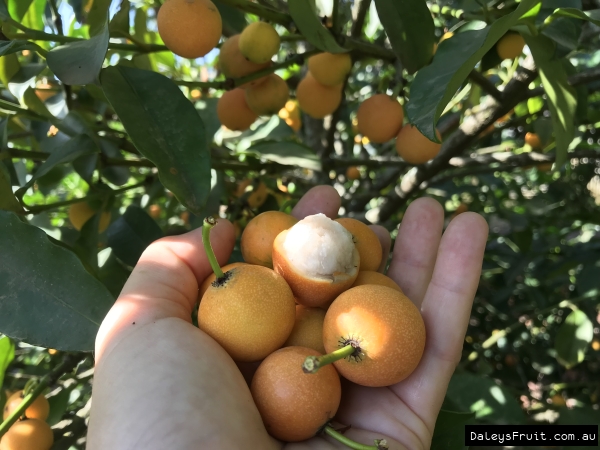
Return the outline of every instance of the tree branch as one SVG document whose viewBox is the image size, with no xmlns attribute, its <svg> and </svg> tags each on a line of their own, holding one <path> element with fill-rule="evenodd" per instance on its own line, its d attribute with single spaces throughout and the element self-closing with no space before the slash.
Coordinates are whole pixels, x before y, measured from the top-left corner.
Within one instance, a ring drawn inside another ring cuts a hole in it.
<svg viewBox="0 0 600 450">
<path fill-rule="evenodd" d="M 359 0 L 357 3 L 356 12 L 353 25 L 352 24 L 351 36 L 355 38 L 361 37 L 363 30 L 365 19 L 371 3 L 371 0 Z"/>
<path fill-rule="evenodd" d="M 491 96 L 498 101 L 501 101 L 502 97 L 502 93 L 498 90 L 494 84 L 477 70 L 472 70 L 470 73 L 468 78 L 475 84 L 476 84 L 485 92 Z"/>
</svg>

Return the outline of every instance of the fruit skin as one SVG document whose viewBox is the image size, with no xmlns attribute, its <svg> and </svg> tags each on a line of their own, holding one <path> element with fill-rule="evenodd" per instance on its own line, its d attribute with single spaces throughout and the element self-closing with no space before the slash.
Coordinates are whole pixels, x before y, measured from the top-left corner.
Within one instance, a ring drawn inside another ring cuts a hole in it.
<svg viewBox="0 0 600 450">
<path fill-rule="evenodd" d="M 383 143 L 395 138 L 402 128 L 404 117 L 403 107 L 395 100 L 389 96 L 384 94 L 375 94 L 360 104 L 357 113 L 357 122 L 359 132 L 375 143 Z"/>
<path fill-rule="evenodd" d="M 25 416 L 30 419 L 38 419 L 44 421 L 48 418 L 50 408 L 48 400 L 41 394 L 25 411 Z M 11 395 L 6 402 L 3 411 L 3 418 L 4 420 L 13 413 L 13 412 L 21 403 L 23 399 L 23 390 L 19 390 Z"/>
<path fill-rule="evenodd" d="M 417 366 L 422 356 L 425 346 L 426 335 L 424 322 L 418 309 L 404 294 L 388 287 L 375 285 L 364 285 L 349 289 L 336 298 L 327 311 L 324 322 L 323 335 L 325 349 L 328 353 L 345 346 L 341 338 L 356 340 L 362 348 L 359 357 L 338 360 L 334 364 L 340 375 L 353 382 L 364 386 L 377 387 L 393 385 L 408 377 Z"/>
<path fill-rule="evenodd" d="M 244 261 L 250 264 L 254 264 L 264 266 L 273 269 L 272 257 L 273 243 L 276 237 L 280 232 L 290 228 L 299 221 L 294 216 L 277 211 L 268 211 L 258 215 L 249 221 L 242 234 L 240 246 Z"/>
<path fill-rule="evenodd" d="M 251 385 L 251 392 L 264 424 L 267 432 L 276 438 L 288 442 L 295 442 L 305 440 L 313 436 L 327 423 L 333 418 L 337 411 L 341 398 L 341 383 L 336 370 L 330 365 L 324 366 L 315 374 L 305 374 L 302 370 L 302 364 L 307 356 L 320 356 L 319 352 L 304 347 L 286 347 L 275 352 L 267 357 L 261 364 L 254 375 Z"/>
<path fill-rule="evenodd" d="M 525 136 L 525 143 L 531 146 L 532 148 L 537 149 L 541 148 L 541 141 L 538 135 L 535 133 L 528 132 Z"/>
<path fill-rule="evenodd" d="M 69 219 L 74 227 L 77 231 L 81 230 L 85 223 L 95 215 L 97 211 L 91 208 L 87 202 L 79 202 L 70 206 L 68 213 Z M 104 211 L 101 215 L 98 227 L 99 234 L 100 233 L 104 232 L 108 227 L 110 223 L 111 217 L 110 211 Z"/>
<path fill-rule="evenodd" d="M 375 271 L 380 267 L 382 256 L 382 248 L 378 237 L 367 225 L 355 219 L 349 218 L 340 218 L 335 220 L 343 226 L 353 235 L 353 239 L 360 256 L 360 264 L 359 271 L 369 270 L 370 271 Z"/>
<path fill-rule="evenodd" d="M 502 60 L 509 59 L 514 59 L 521 55 L 525 46 L 525 42 L 523 38 L 520 34 L 516 33 L 507 33 L 497 42 L 496 47 L 497 52 L 499 56 Z"/>
<path fill-rule="evenodd" d="M 346 172 L 346 177 L 351 180 L 355 180 L 360 179 L 361 175 L 359 170 L 357 167 L 353 166 L 348 168 Z"/>
<path fill-rule="evenodd" d="M 209 286 L 201 300 L 198 313 L 198 326 L 221 345 L 234 360 L 246 362 L 259 361 L 282 346 L 291 333 L 295 320 L 295 302 L 291 289 L 282 277 L 270 269 L 260 266 L 246 264 L 232 269 L 228 272 L 229 278 L 219 287 Z"/>
<path fill-rule="evenodd" d="M 251 110 L 258 115 L 272 115 L 278 113 L 280 109 L 284 107 L 289 98 L 289 92 L 287 84 L 282 78 L 275 74 L 265 77 L 265 81 L 255 86 L 250 87 L 245 91 L 246 101 Z"/>
<path fill-rule="evenodd" d="M 374 271 L 360 271 L 352 287 L 360 286 L 365 285 L 379 285 L 388 287 L 396 290 L 400 292 L 403 292 L 396 282 L 389 277 L 381 273 Z"/>
<path fill-rule="evenodd" d="M 213 272 L 199 285 L 198 300 L 200 301 L 202 297 L 212 282 L 216 280 L 216 276 Z M 242 266 L 247 264 L 244 262 L 233 262 L 235 263 L 228 264 L 220 268 L 224 273 L 236 267 Z"/>
<path fill-rule="evenodd" d="M 245 92 L 242 88 L 238 88 L 225 92 L 219 99 L 217 105 L 217 115 L 221 124 L 231 130 L 238 131 L 242 131 L 247 130 L 258 117 L 249 107 L 246 101 Z"/>
<path fill-rule="evenodd" d="M 331 87 L 341 85 L 344 81 L 346 76 L 350 73 L 352 66 L 352 60 L 348 53 L 335 54 L 327 53 L 321 53 L 308 58 L 308 69 L 317 82 L 322 85 Z"/>
<path fill-rule="evenodd" d="M 396 139 L 396 149 L 398 154 L 407 162 L 413 164 L 422 164 L 435 158 L 438 154 L 441 148 L 441 144 L 433 142 L 423 135 L 417 128 L 412 125 L 408 124 L 401 129 Z M 440 132 L 436 130 L 437 137 L 441 140 Z"/>
<path fill-rule="evenodd" d="M 14 423 L 0 441 L 0 450 L 50 450 L 54 442 L 53 432 L 50 427 L 46 422 L 36 419 L 28 419 Z"/>
<path fill-rule="evenodd" d="M 216 6 L 209 0 L 166 0 L 158 12 L 157 19 L 158 31 L 166 46 L 174 53 L 185 58 L 195 59 L 205 55 L 217 46 L 222 33 L 222 19 Z"/>
<path fill-rule="evenodd" d="M 298 303 L 306 306 L 315 307 L 326 307 L 330 303 L 341 293 L 350 287 L 354 282 L 358 274 L 358 267 L 360 264 L 360 257 L 357 249 L 353 249 L 353 259 L 354 269 L 349 273 L 334 273 L 331 278 L 310 278 L 294 269 L 284 255 L 283 246 L 288 230 L 284 230 L 276 238 L 273 244 L 273 265 L 275 272 L 282 275 L 291 288 Z"/>
<path fill-rule="evenodd" d="M 284 347 L 295 346 L 310 348 L 322 354 L 326 353 L 323 343 L 323 323 L 326 311 L 320 308 L 314 308 L 301 305 L 296 305 L 296 318 L 293 330 L 284 344 Z"/>
<path fill-rule="evenodd" d="M 242 32 L 239 39 L 239 49 L 243 56 L 249 61 L 256 64 L 263 64 L 269 62 L 274 55 L 278 52 L 280 45 L 280 38 L 273 26 L 265 22 L 254 22 L 247 26 Z"/>
<path fill-rule="evenodd" d="M 341 102 L 342 98 L 342 86 L 325 86 L 321 84 L 309 73 L 299 82 L 296 91 L 296 96 L 301 109 L 312 118 L 321 119 L 331 114 L 337 109 Z"/>
<path fill-rule="evenodd" d="M 238 34 L 227 39 L 221 46 L 218 66 L 226 78 L 240 78 L 251 74 L 271 66 L 271 61 L 261 64 L 256 64 L 246 59 L 240 51 L 239 46 L 240 35 Z M 265 80 L 265 76 L 240 86 L 242 89 L 259 84 Z"/>
</svg>

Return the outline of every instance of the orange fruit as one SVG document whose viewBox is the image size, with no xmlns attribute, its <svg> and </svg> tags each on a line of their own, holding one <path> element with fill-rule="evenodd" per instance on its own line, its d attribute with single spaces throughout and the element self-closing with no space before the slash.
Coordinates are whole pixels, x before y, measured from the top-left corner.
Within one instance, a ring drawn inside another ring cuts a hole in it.
<svg viewBox="0 0 600 450">
<path fill-rule="evenodd" d="M 34 419 L 28 419 L 14 423 L 0 441 L 0 450 L 50 450 L 54 442 L 53 432 L 48 424 L 42 420 Z"/>
<path fill-rule="evenodd" d="M 270 66 L 270 62 L 259 64 L 252 63 L 245 58 L 240 51 L 239 46 L 239 41 L 240 35 L 238 34 L 227 39 L 221 46 L 218 65 L 225 77 L 234 79 L 243 77 L 251 74 Z M 245 84 L 239 87 L 244 88 L 258 84 L 266 78 L 262 77 L 258 79 Z"/>
<path fill-rule="evenodd" d="M 250 109 L 257 115 L 272 115 L 278 113 L 280 109 L 284 107 L 289 98 L 289 92 L 287 84 L 282 78 L 275 74 L 272 74 L 266 77 L 264 81 L 257 85 L 247 88 L 245 92 L 246 97 L 246 101 Z"/>
<path fill-rule="evenodd" d="M 394 280 L 387 276 L 379 272 L 373 271 L 359 271 L 358 275 L 352 287 L 372 284 L 377 285 L 385 286 L 396 290 L 402 293 L 402 290 Z"/>
<path fill-rule="evenodd" d="M 325 350 L 323 343 L 323 324 L 326 311 L 320 308 L 307 307 L 302 305 L 296 305 L 296 317 L 294 327 L 290 335 L 284 344 L 284 347 L 297 346 L 309 348 L 323 354 Z"/>
<path fill-rule="evenodd" d="M 308 58 L 308 67 L 309 71 L 316 81 L 325 86 L 337 86 L 343 83 L 346 77 L 350 73 L 352 66 L 352 60 L 348 53 L 335 54 L 327 53 L 321 53 Z"/>
<path fill-rule="evenodd" d="M 153 204 L 149 206 L 149 214 L 152 218 L 156 219 L 160 217 L 161 213 L 161 208 L 159 205 Z"/>
<path fill-rule="evenodd" d="M 68 213 L 69 219 L 76 230 L 81 230 L 85 223 L 95 215 L 97 211 L 94 210 L 86 201 L 72 204 L 69 208 Z M 102 211 L 98 227 L 98 231 L 101 233 L 107 229 L 110 223 L 111 217 L 110 211 Z"/>
<path fill-rule="evenodd" d="M 45 396 L 41 395 L 25 410 L 25 416 L 30 419 L 38 419 L 44 421 L 48 418 L 50 408 L 49 403 Z M 6 402 L 3 411 L 3 419 L 6 420 L 22 402 L 23 398 L 23 390 L 19 390 L 11 395 Z"/>
<path fill-rule="evenodd" d="M 382 248 L 379 239 L 373 230 L 363 223 L 358 220 L 350 218 L 340 218 L 335 220 L 345 228 L 353 235 L 353 240 L 360 256 L 360 265 L 359 270 L 364 271 L 375 271 L 380 267 L 382 256 Z"/>
<path fill-rule="evenodd" d="M 260 265 L 273 269 L 273 264 L 272 260 L 273 244 L 276 237 L 280 232 L 290 228 L 299 221 L 294 216 L 277 211 L 268 211 L 258 215 L 249 221 L 242 234 L 240 245 L 242 254 L 244 259 L 247 263 Z"/>
<path fill-rule="evenodd" d="M 302 124 L 301 120 L 301 116 L 299 107 L 298 102 L 293 100 L 289 100 L 282 109 L 278 113 L 279 117 L 285 121 L 288 126 L 290 126 L 297 133 L 300 129 Z"/>
<path fill-rule="evenodd" d="M 496 44 L 496 49 L 499 56 L 502 60 L 509 59 L 514 59 L 520 56 L 523 51 L 525 45 L 525 41 L 521 35 L 517 33 L 509 32 L 502 37 Z"/>
<path fill-rule="evenodd" d="M 239 49 L 243 56 L 249 61 L 256 64 L 262 64 L 270 62 L 272 57 L 278 52 L 280 45 L 280 38 L 273 26 L 265 22 L 254 22 L 245 27 L 240 35 L 239 42 Z"/>
<path fill-rule="evenodd" d="M 378 143 L 384 143 L 394 138 L 400 131 L 402 127 L 404 118 L 403 108 L 398 101 L 385 94 L 375 94 L 360 104 L 357 113 L 357 122 L 359 132 L 368 138 L 371 142 Z"/>
<path fill-rule="evenodd" d="M 198 300 L 200 301 L 202 297 L 212 282 L 216 281 L 216 276 L 213 272 L 199 285 Z M 222 272 L 226 272 L 232 269 L 246 264 L 245 262 L 234 262 L 221 267 Z"/>
<path fill-rule="evenodd" d="M 423 135 L 417 128 L 412 125 L 408 124 L 401 129 L 396 138 L 396 149 L 398 154 L 407 162 L 411 164 L 422 164 L 435 158 L 441 149 L 441 144 L 433 142 Z M 437 138 L 441 139 L 440 133 L 436 130 Z"/>
<path fill-rule="evenodd" d="M 221 124 L 231 130 L 238 131 L 246 131 L 258 117 L 249 107 L 246 101 L 245 91 L 240 88 L 225 92 L 219 99 L 217 105 L 217 115 Z"/>
<path fill-rule="evenodd" d="M 361 175 L 359 169 L 355 166 L 350 166 L 352 167 L 348 167 L 346 173 L 346 177 L 350 180 L 355 180 L 360 179 Z"/>
<path fill-rule="evenodd" d="M 308 72 L 305 77 L 299 83 L 296 90 L 296 96 L 301 109 L 310 116 L 317 119 L 321 119 L 331 114 L 337 109 L 341 102 L 342 98 L 342 85 L 334 86 L 326 86 L 321 84 Z"/>
<path fill-rule="evenodd" d="M 525 143 L 529 145 L 534 149 L 538 149 L 542 147 L 541 141 L 538 135 L 535 133 L 528 132 L 525 136 Z"/>
</svg>

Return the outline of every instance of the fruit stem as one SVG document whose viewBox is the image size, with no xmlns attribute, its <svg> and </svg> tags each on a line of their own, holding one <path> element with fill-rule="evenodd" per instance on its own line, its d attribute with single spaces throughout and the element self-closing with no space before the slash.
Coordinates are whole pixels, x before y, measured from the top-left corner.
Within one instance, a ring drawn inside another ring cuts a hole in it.
<svg viewBox="0 0 600 450">
<path fill-rule="evenodd" d="M 211 229 L 218 223 L 213 217 L 209 216 L 204 219 L 202 230 L 202 239 L 204 248 L 208 259 L 212 269 L 218 279 L 223 277 L 224 274 L 220 267 L 213 250 L 210 241 L 210 235 Z"/>
<path fill-rule="evenodd" d="M 341 443 L 354 450 L 381 450 L 388 449 L 387 442 L 383 439 L 379 439 L 375 440 L 375 446 L 372 446 L 358 443 L 338 432 L 332 427 L 328 425 L 323 429 L 324 433 L 332 437 Z"/>
<path fill-rule="evenodd" d="M 349 344 L 344 347 L 333 352 L 325 355 L 319 356 L 308 356 L 303 363 L 302 368 L 305 373 L 316 373 L 321 366 L 327 365 L 351 355 L 357 350 L 352 344 Z"/>
</svg>

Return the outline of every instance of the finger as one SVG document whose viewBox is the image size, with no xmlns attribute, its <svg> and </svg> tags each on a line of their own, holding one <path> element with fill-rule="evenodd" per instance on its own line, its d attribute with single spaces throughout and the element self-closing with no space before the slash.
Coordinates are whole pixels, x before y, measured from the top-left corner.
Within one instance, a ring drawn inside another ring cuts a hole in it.
<svg viewBox="0 0 600 450">
<path fill-rule="evenodd" d="M 96 339 L 96 356 L 97 360 L 127 334 L 144 325 L 168 317 L 175 317 L 191 322 L 191 314 L 197 300 L 198 286 L 212 271 L 202 243 L 202 230 L 200 228 L 182 235 L 163 238 L 153 243 L 145 250 L 126 283 L 119 297 L 103 321 Z M 223 265 L 227 262 L 235 242 L 235 235 L 233 225 L 225 219 L 219 219 L 217 224 L 211 231 L 210 240 L 219 264 Z"/>
<path fill-rule="evenodd" d="M 434 268 L 443 226 L 444 211 L 442 207 L 436 200 L 428 198 L 422 198 L 414 201 L 408 208 L 401 223 L 393 252 L 392 261 L 387 275 L 397 282 L 407 297 L 411 299 L 416 305 L 420 306 L 424 296 Z"/>
<path fill-rule="evenodd" d="M 391 238 L 390 234 L 387 229 L 381 226 L 377 225 L 368 225 L 375 233 L 379 239 L 382 249 L 382 257 L 378 272 L 384 273 L 387 265 L 388 260 L 391 247 Z"/>
<path fill-rule="evenodd" d="M 336 219 L 341 203 L 341 198 L 335 189 L 330 186 L 323 185 L 311 188 L 300 200 L 293 209 L 291 214 L 298 219 L 302 219 L 307 216 L 322 213 L 332 219 Z"/>
<path fill-rule="evenodd" d="M 419 365 L 410 377 L 392 388 L 414 411 L 418 410 L 422 411 L 422 418 L 432 430 L 446 392 L 449 381 L 460 358 L 473 301 L 479 281 L 488 231 L 487 224 L 482 217 L 474 213 L 463 213 L 451 222 L 442 238 L 432 279 L 423 301 L 422 312 L 427 334 L 425 352 Z"/>
</svg>

